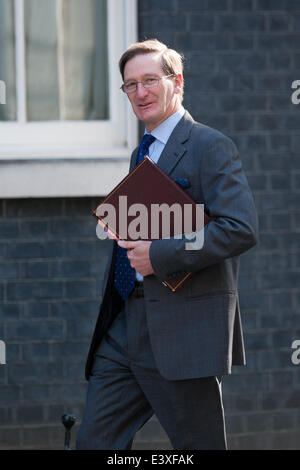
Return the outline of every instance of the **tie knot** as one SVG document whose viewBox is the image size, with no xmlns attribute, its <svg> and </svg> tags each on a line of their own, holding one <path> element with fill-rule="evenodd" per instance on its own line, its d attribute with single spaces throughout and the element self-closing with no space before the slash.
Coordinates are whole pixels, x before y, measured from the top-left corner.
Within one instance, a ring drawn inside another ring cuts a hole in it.
<svg viewBox="0 0 300 470">
<path fill-rule="evenodd" d="M 145 134 L 142 139 L 140 146 L 141 146 L 141 149 L 145 150 L 146 153 L 149 149 L 150 145 L 154 142 L 155 138 L 153 135 L 149 134 Z"/>
</svg>

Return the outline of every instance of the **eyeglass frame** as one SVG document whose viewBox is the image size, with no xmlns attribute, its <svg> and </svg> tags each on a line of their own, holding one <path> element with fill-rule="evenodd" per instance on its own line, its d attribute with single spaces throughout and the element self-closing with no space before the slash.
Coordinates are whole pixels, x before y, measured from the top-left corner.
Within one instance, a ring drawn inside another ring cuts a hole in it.
<svg viewBox="0 0 300 470">
<path fill-rule="evenodd" d="M 172 74 L 168 75 L 164 75 L 160 77 L 155 77 L 155 78 L 158 82 L 150 86 L 145 86 L 144 83 L 147 79 L 146 79 L 142 81 L 138 81 L 134 82 L 135 84 L 135 88 L 134 90 L 130 92 L 126 92 L 124 88 L 125 87 L 125 83 L 124 82 L 120 88 L 125 94 L 131 94 L 137 91 L 138 87 L 138 84 L 141 83 L 143 87 L 144 88 L 148 89 L 149 88 L 153 88 L 157 86 L 158 86 L 160 80 L 164 78 L 167 78 L 176 76 L 176 74 Z M 150 78 L 154 78 L 154 77 L 149 77 Z"/>
</svg>

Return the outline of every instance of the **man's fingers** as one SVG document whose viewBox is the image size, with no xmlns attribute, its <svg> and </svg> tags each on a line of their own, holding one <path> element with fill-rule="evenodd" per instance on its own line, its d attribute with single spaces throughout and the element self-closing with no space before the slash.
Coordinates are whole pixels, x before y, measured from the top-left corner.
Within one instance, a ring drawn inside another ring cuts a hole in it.
<svg viewBox="0 0 300 470">
<path fill-rule="evenodd" d="M 120 240 L 119 239 L 118 244 L 121 248 L 130 249 L 132 249 L 136 247 L 138 242 L 130 241 L 124 241 Z"/>
</svg>

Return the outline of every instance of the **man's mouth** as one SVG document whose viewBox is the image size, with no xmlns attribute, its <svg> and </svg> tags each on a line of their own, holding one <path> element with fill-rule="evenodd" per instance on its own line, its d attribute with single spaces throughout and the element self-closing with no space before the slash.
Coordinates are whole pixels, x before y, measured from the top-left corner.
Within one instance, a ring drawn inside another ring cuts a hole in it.
<svg viewBox="0 0 300 470">
<path fill-rule="evenodd" d="M 153 104 L 151 103 L 146 103 L 144 104 L 140 104 L 139 107 L 144 109 L 151 106 Z"/>
</svg>

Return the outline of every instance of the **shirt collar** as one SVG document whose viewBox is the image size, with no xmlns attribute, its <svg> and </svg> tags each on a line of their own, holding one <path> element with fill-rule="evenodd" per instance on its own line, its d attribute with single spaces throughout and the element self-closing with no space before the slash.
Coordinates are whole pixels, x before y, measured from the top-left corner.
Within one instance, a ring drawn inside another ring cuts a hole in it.
<svg viewBox="0 0 300 470">
<path fill-rule="evenodd" d="M 181 106 L 178 111 L 174 113 L 165 120 L 151 132 L 151 136 L 152 135 L 158 140 L 164 144 L 166 144 L 172 132 L 184 114 L 185 113 L 185 109 Z M 145 133 L 147 133 L 147 130 L 145 130 Z"/>
</svg>

